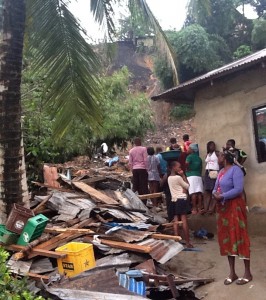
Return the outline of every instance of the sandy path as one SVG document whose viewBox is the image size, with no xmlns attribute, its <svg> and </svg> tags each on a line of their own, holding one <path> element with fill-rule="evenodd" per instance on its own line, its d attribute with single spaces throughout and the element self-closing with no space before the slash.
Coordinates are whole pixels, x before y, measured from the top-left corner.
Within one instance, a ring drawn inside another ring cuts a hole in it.
<svg viewBox="0 0 266 300">
<path fill-rule="evenodd" d="M 262 237 L 253 237 L 252 235 L 251 240 L 252 245 L 251 249 L 252 253 L 251 263 L 253 276 L 253 281 L 243 286 L 239 286 L 234 283 L 228 286 L 223 285 L 224 278 L 228 275 L 229 271 L 226 257 L 219 256 L 219 250 L 216 238 L 212 241 L 208 241 L 203 245 L 201 240 L 197 245 L 197 241 L 193 241 L 195 247 L 201 248 L 204 252 L 182 252 L 164 266 L 171 272 L 176 274 L 187 273 L 202 277 L 214 277 L 216 281 L 196 289 L 196 296 L 201 299 L 216 300 L 230 299 L 237 300 L 239 299 L 244 300 L 248 299 L 261 300 L 266 300 L 266 238 Z M 244 271 L 243 262 L 236 258 L 236 268 L 238 276 L 242 276 Z"/>
</svg>

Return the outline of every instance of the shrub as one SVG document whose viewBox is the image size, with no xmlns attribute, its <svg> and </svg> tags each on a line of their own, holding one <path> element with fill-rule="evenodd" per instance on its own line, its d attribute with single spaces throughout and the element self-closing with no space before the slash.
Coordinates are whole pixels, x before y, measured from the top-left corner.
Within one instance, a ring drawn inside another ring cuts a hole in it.
<svg viewBox="0 0 266 300">
<path fill-rule="evenodd" d="M 45 300 L 43 297 L 39 296 L 34 296 L 27 288 L 27 282 L 26 278 L 20 279 L 13 277 L 10 271 L 6 265 L 6 262 L 9 255 L 9 253 L 2 248 L 0 246 L 0 291 L 1 299 L 12 300 Z"/>
<path fill-rule="evenodd" d="M 195 114 L 193 106 L 188 104 L 182 104 L 175 106 L 170 112 L 170 118 L 173 119 L 180 121 L 181 120 L 185 120 L 190 118 L 194 116 Z"/>
</svg>

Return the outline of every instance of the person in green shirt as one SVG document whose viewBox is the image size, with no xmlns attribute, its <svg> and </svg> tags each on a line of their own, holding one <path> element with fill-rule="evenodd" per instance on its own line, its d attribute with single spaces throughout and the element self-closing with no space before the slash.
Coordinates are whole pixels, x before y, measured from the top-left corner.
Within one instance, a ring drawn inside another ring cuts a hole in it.
<svg viewBox="0 0 266 300">
<path fill-rule="evenodd" d="M 188 155 L 186 159 L 186 174 L 189 184 L 189 194 L 191 198 L 192 204 L 192 214 L 200 214 L 204 213 L 203 202 L 203 183 L 201 173 L 202 175 L 202 160 L 197 153 L 198 153 L 198 148 L 197 144 L 190 144 L 188 150 Z"/>
</svg>

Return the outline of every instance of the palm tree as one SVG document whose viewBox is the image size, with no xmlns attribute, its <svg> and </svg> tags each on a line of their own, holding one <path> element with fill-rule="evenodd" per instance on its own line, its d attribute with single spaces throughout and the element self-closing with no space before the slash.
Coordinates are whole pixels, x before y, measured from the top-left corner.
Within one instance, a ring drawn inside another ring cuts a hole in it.
<svg viewBox="0 0 266 300">
<path fill-rule="evenodd" d="M 20 0 L 8 1 L 10 0 L 3 0 L 0 9 L 1 20 L 0 25 L 1 49 L 0 64 L 0 105 L 1 109 L 0 120 L 0 166 L 1 170 L 0 185 L 0 209 L 2 213 L 0 216 L 0 221 L 2 224 L 5 220 L 5 211 L 9 211 L 13 203 L 22 202 L 23 192 L 22 182 L 23 174 L 22 170 L 23 160 L 23 155 L 21 125 L 20 82 L 21 84 L 22 57 L 25 16 L 25 11 L 24 2 Z"/>
<path fill-rule="evenodd" d="M 35 72 L 46 72 L 46 89 L 45 94 L 46 104 L 52 107 L 55 120 L 55 135 L 62 136 L 71 126 L 73 121 L 78 118 L 89 124 L 93 128 L 99 129 L 101 122 L 101 115 L 99 94 L 100 86 L 98 79 L 100 64 L 92 48 L 82 36 L 82 28 L 68 9 L 66 0 L 7 0 L 3 0 L 0 5 L 0 14 L 1 18 L 0 33 L 1 38 L 0 43 L 1 50 L 0 63 L 0 105 L 1 110 L 0 119 L 0 166 L 1 170 L 0 181 L 0 222 L 3 223 L 13 204 L 26 201 L 22 191 L 26 191 L 25 174 L 22 136 L 21 127 L 21 100 L 20 90 L 22 66 L 23 46 L 25 52 L 30 51 L 33 55 L 32 67 Z M 166 54 L 176 74 L 175 64 L 172 51 L 159 24 L 151 12 L 145 0 L 129 0 L 128 4 L 131 10 L 145 18 L 155 30 L 161 50 Z M 115 25 L 112 20 L 112 7 L 117 0 L 91 0 L 91 8 L 95 15 L 95 19 L 100 23 L 105 20 L 111 35 Z"/>
</svg>

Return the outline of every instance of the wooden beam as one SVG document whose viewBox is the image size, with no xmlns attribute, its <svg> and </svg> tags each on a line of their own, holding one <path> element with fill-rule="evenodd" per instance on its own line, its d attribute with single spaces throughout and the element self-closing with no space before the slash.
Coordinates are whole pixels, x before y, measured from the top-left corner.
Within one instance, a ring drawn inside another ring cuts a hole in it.
<svg viewBox="0 0 266 300">
<path fill-rule="evenodd" d="M 101 239 L 101 243 L 105 245 L 107 245 L 111 247 L 125 250 L 137 252 L 142 253 L 149 253 L 152 251 L 152 247 L 148 246 L 144 246 L 140 245 L 127 243 L 123 242 L 114 241 L 103 239 Z M 83 240 L 85 242 L 92 242 L 93 238 L 93 237 L 86 236 Z"/>
<path fill-rule="evenodd" d="M 48 282 L 49 280 L 49 276 L 37 274 L 29 272 L 28 274 L 27 272 L 27 276 L 28 276 L 33 279 L 36 280 L 43 280 L 44 282 Z"/>
<path fill-rule="evenodd" d="M 95 189 L 88 185 L 83 182 L 72 182 L 73 185 L 77 188 L 81 190 L 89 195 L 98 201 L 108 204 L 118 205 L 119 203 L 115 200 L 108 196 Z"/>
<path fill-rule="evenodd" d="M 33 181 L 30 181 L 34 184 L 41 187 L 45 187 L 49 189 L 62 191 L 63 192 L 68 192 L 73 193 L 74 191 L 70 189 L 61 188 L 61 187 L 59 188 L 46 184 Z"/>
<path fill-rule="evenodd" d="M 158 198 L 162 197 L 163 193 L 161 192 L 157 193 L 147 194 L 141 195 L 137 195 L 138 198 L 142 200 L 151 199 Z"/>
<path fill-rule="evenodd" d="M 89 229 L 85 229 L 71 228 L 64 228 L 52 227 L 50 228 L 45 228 L 44 232 L 49 233 L 58 233 L 56 234 L 63 233 L 73 233 L 90 234 L 95 234 L 95 232 Z"/>
<path fill-rule="evenodd" d="M 83 235 L 85 235 L 81 233 L 77 233 L 75 234 L 66 232 L 66 233 L 59 234 L 59 235 L 52 238 L 48 241 L 37 246 L 33 248 L 34 252 L 32 251 L 28 256 L 29 259 L 41 254 L 37 254 L 35 253 L 39 250 L 51 250 L 56 248 L 70 241 Z"/>
<path fill-rule="evenodd" d="M 68 242 L 85 234 L 83 233 L 78 233 L 68 232 L 64 232 L 66 233 L 62 233 L 52 238 L 48 241 L 41 244 L 33 248 L 35 250 L 40 250 L 38 249 L 47 250 L 51 250 L 56 248 L 62 245 L 63 244 Z M 70 228 L 80 228 L 85 227 L 89 220 L 85 220 L 77 224 Z M 30 258 L 32 258 L 36 256 L 36 254 L 32 253 L 31 253 L 27 256 Z"/>
<path fill-rule="evenodd" d="M 54 258 L 62 258 L 66 257 L 66 254 L 56 252 L 42 249 L 36 249 L 36 247 L 35 247 L 31 249 L 31 254 L 34 254 L 34 256 L 40 255 L 42 256 Z M 25 253 L 19 252 L 21 251 L 26 251 L 27 247 L 25 246 L 17 245 L 13 245 L 4 245 L 4 248 L 11 251 L 18 251 L 18 253 L 15 254 L 15 259 L 19 260 L 20 259 L 24 257 L 25 257 Z M 22 256 L 22 257 L 19 256 L 23 255 Z"/>
<path fill-rule="evenodd" d="M 150 236 L 155 239 L 167 240 L 171 239 L 172 240 L 179 241 L 183 239 L 179 236 L 168 235 L 164 234 L 155 233 Z"/>
</svg>

